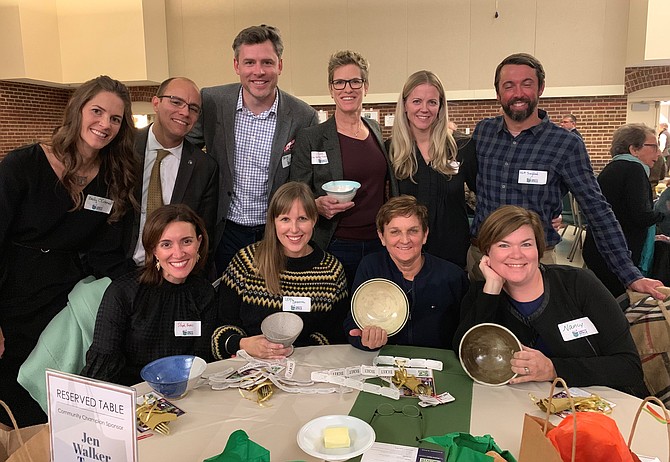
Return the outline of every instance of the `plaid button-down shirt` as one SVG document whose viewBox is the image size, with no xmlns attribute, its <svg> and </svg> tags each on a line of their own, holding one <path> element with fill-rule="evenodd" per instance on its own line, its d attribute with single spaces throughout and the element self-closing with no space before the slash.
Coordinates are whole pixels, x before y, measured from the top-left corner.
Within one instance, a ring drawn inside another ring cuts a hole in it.
<svg viewBox="0 0 670 462">
<path fill-rule="evenodd" d="M 279 99 L 278 91 L 273 104 L 268 110 L 256 115 L 243 106 L 242 89 L 240 89 L 235 117 L 235 139 L 233 183 L 233 193 L 227 219 L 244 226 L 257 226 L 265 223 L 268 200 L 269 167 L 272 147 L 277 121 L 277 110 Z"/>
<path fill-rule="evenodd" d="M 552 123 L 544 110 L 538 110 L 541 122 L 513 137 L 506 127 L 502 116 L 485 119 L 478 123 L 473 135 L 476 145 L 478 164 L 477 187 L 477 209 L 470 233 L 475 237 L 483 220 L 501 205 L 517 205 L 537 212 L 543 220 L 547 246 L 555 246 L 561 239 L 560 235 L 551 227 L 551 219 L 560 215 L 562 208 L 562 198 L 569 190 L 573 193 L 588 222 L 589 230 L 593 232 L 597 246 L 610 268 L 626 286 L 643 275 L 633 263 L 621 228 L 597 183 L 588 154 L 583 142 L 576 136 Z M 521 170 L 546 172 L 546 182 L 533 183 L 525 182 L 527 175 L 520 175 Z"/>
</svg>

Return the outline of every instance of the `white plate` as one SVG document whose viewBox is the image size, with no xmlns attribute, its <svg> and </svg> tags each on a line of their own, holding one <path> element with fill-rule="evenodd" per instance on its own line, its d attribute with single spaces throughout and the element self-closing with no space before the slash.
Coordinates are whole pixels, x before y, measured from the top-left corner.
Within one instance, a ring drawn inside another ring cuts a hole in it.
<svg viewBox="0 0 670 462">
<path fill-rule="evenodd" d="M 388 336 L 396 334 L 403 328 L 409 318 L 409 303 L 404 291 L 396 284 L 389 280 L 381 278 L 375 278 L 367 281 L 359 286 L 354 293 L 351 303 L 352 316 L 356 324 L 361 328 L 369 326 L 377 326 L 387 331 Z"/>
<path fill-rule="evenodd" d="M 347 460 L 362 454 L 372 446 L 375 441 L 376 436 L 372 427 L 367 423 L 362 420 L 355 417 L 344 415 L 329 415 L 314 419 L 303 426 L 299 431 L 297 435 L 297 441 L 300 448 L 306 453 L 311 456 L 329 461 L 340 461 Z M 351 445 L 347 448 L 328 449 L 324 447 L 323 440 L 323 430 L 330 427 L 348 427 Z"/>
</svg>

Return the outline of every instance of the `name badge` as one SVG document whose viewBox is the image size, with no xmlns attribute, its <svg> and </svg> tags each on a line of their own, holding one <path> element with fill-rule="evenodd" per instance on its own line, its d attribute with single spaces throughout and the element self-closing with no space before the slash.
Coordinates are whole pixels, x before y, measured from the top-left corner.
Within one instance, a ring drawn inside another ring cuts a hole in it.
<svg viewBox="0 0 670 462">
<path fill-rule="evenodd" d="M 311 312 L 311 297 L 295 297 L 283 296 L 283 311 L 294 312 Z"/>
<path fill-rule="evenodd" d="M 328 160 L 327 153 L 323 151 L 311 151 L 311 164 L 314 165 L 320 165 L 329 164 Z"/>
<path fill-rule="evenodd" d="M 588 317 L 585 317 L 559 324 L 558 327 L 564 341 L 569 341 L 580 338 L 596 334 L 598 334 L 598 331 L 592 322 Z"/>
<path fill-rule="evenodd" d="M 86 198 L 84 205 L 84 209 L 107 214 L 110 214 L 114 201 L 110 199 L 89 194 Z"/>
<path fill-rule="evenodd" d="M 291 164 L 291 154 L 286 154 L 281 157 L 281 161 L 283 169 L 284 168 L 288 168 Z"/>
<path fill-rule="evenodd" d="M 201 321 L 175 321 L 174 326 L 174 333 L 175 337 L 201 337 Z"/>
<path fill-rule="evenodd" d="M 547 171 L 529 170 L 519 170 L 519 174 L 518 181 L 519 184 L 529 184 L 546 185 L 548 176 Z"/>
</svg>

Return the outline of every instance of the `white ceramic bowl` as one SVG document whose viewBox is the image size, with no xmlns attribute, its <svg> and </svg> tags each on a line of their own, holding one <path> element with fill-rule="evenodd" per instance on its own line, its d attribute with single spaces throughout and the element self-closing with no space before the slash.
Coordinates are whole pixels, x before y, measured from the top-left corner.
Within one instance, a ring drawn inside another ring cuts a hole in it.
<svg viewBox="0 0 670 462">
<path fill-rule="evenodd" d="M 352 200 L 356 194 L 357 190 L 362 186 L 357 181 L 341 180 L 336 180 L 325 183 L 321 188 L 328 194 L 326 195 L 336 198 L 341 203 L 348 202 Z"/>
</svg>

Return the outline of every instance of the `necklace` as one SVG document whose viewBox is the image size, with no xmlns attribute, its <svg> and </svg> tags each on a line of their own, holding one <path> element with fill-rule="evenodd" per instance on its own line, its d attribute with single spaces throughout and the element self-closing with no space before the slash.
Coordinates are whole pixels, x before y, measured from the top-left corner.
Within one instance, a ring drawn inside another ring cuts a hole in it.
<svg viewBox="0 0 670 462">
<path fill-rule="evenodd" d="M 74 176 L 76 184 L 79 186 L 84 186 L 87 184 L 88 180 L 88 176 L 84 176 L 78 175 L 75 174 Z"/>
</svg>

